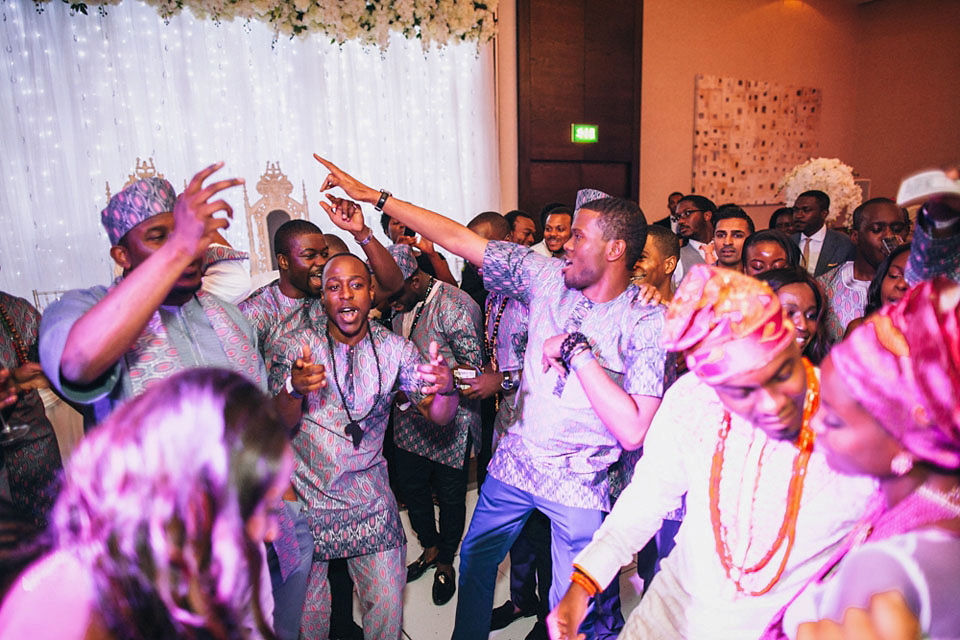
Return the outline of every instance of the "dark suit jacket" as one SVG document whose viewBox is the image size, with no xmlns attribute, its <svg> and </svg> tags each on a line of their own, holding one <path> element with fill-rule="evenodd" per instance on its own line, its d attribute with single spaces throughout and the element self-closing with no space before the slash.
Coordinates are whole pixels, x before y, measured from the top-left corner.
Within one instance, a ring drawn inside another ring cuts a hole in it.
<svg viewBox="0 0 960 640">
<path fill-rule="evenodd" d="M 843 263 L 854 260 L 856 253 L 856 249 L 849 237 L 842 233 L 828 229 L 825 236 L 814 274 L 817 277 Z M 802 250 L 803 242 L 801 233 L 797 233 L 790 236 Z"/>
</svg>

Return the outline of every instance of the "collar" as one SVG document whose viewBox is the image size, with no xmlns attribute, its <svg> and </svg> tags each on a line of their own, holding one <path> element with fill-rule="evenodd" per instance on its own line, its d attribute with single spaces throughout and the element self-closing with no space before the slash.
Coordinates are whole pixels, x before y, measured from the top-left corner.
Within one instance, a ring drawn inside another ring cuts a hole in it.
<svg viewBox="0 0 960 640">
<path fill-rule="evenodd" d="M 819 230 L 810 236 L 807 236 L 801 233 L 801 240 L 808 238 L 810 239 L 812 243 L 822 243 L 826 237 L 827 227 L 825 222 Z"/>
</svg>

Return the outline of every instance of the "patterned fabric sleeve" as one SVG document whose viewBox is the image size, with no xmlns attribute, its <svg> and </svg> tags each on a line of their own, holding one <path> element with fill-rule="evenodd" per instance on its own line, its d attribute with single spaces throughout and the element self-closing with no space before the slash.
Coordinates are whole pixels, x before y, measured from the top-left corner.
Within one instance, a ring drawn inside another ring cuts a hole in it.
<svg viewBox="0 0 960 640">
<path fill-rule="evenodd" d="M 454 290 L 449 305 L 443 305 L 441 310 L 442 316 L 441 323 L 457 364 L 468 365 L 479 367 L 483 366 L 482 314 L 478 306 L 466 294 L 458 295 L 462 292 Z"/>
<path fill-rule="evenodd" d="M 415 344 L 411 341 L 405 339 L 400 355 L 400 363 L 394 391 L 403 390 L 412 403 L 418 404 L 424 396 L 420 390 L 422 383 L 415 367 L 423 361 Z"/>
<path fill-rule="evenodd" d="M 923 281 L 932 279 L 938 275 L 945 275 L 955 281 L 960 281 L 960 234 L 956 234 L 943 238 L 935 238 L 918 223 L 915 228 L 905 276 L 908 283 L 913 286 Z"/>
<path fill-rule="evenodd" d="M 292 364 L 298 356 L 297 349 L 297 343 L 288 335 L 276 341 L 272 361 L 269 367 L 269 390 L 272 395 L 276 395 L 285 388 L 285 382 L 287 377 L 291 375 Z"/>
<path fill-rule="evenodd" d="M 488 291 L 502 294 L 520 301 L 528 306 L 539 284 L 544 281 L 543 274 L 552 268 L 559 270 L 560 261 L 542 256 L 523 246 L 508 242 L 490 240 L 484 253 L 483 266 L 483 276 L 484 286 Z"/>
<path fill-rule="evenodd" d="M 666 352 L 661 345 L 661 338 L 664 322 L 664 308 L 658 305 L 645 308 L 646 313 L 637 321 L 628 339 L 625 361 L 624 389 L 628 394 L 662 397 L 664 390 L 664 379 Z"/>
</svg>

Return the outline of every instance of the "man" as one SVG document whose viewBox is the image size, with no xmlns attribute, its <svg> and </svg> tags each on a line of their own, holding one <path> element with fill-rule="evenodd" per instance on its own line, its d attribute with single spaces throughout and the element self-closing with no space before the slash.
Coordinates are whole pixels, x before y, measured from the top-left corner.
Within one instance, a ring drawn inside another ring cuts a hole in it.
<svg viewBox="0 0 960 640">
<path fill-rule="evenodd" d="M 680 254 L 680 245 L 677 236 L 671 231 L 659 225 L 654 225 L 647 228 L 648 234 L 641 257 L 634 266 L 632 281 L 637 284 L 646 284 L 656 289 L 663 304 L 669 303 L 673 296 L 673 290 L 672 277 L 677 267 Z"/>
<path fill-rule="evenodd" d="M 401 636 L 404 575 L 405 539 L 395 499 L 388 485 L 386 464 L 381 453 L 390 409 L 396 391 L 402 390 L 416 403 L 430 394 L 428 417 L 442 425 L 453 419 L 458 402 L 451 374 L 436 346 L 431 344 L 429 364 L 423 364 L 416 345 L 367 320 L 373 297 L 369 270 L 360 259 L 347 253 L 332 257 L 324 267 L 322 308 L 316 300 L 305 306 L 307 320 L 300 328 L 278 340 L 270 373 L 270 389 L 281 390 L 305 347 L 326 376 L 323 385 L 301 397 L 288 400 L 293 410 L 303 407 L 303 417 L 293 441 L 296 460 L 293 482 L 298 500 L 305 505 L 315 541 L 315 553 L 301 626 L 301 637 L 327 638 L 330 609 L 327 566 L 329 559 L 346 558 L 356 584 L 363 613 L 364 637 L 397 638 Z"/>
<path fill-rule="evenodd" d="M 418 239 L 414 231 L 402 223 L 381 212 L 380 222 L 383 229 L 393 244 L 406 244 L 412 248 L 420 268 L 430 275 L 435 277 L 456 287 L 457 283 L 454 278 L 444 257 L 436 251 L 432 243 L 422 238 Z"/>
<path fill-rule="evenodd" d="M 456 222 L 363 185 L 331 163 L 316 156 L 331 171 L 322 188 L 342 187 L 353 199 L 370 202 L 414 228 L 443 242 L 448 249 L 470 261 L 483 264 L 485 286 L 527 303 L 530 315 L 519 420 L 501 439 L 480 493 L 480 498 L 461 549 L 461 575 L 454 638 L 487 638 L 497 566 L 534 508 L 543 511 L 553 522 L 551 603 L 559 600 L 558 586 L 568 580 L 572 558 L 599 525 L 610 502 L 606 471 L 623 450 L 639 447 L 660 399 L 665 355 L 659 344 L 663 313 L 661 308 L 632 304 L 637 292 L 629 283 L 630 270 L 640 255 L 646 235 L 646 221 L 636 204 L 614 197 L 579 203 L 563 261 L 546 258 L 516 245 L 486 241 Z"/>
<path fill-rule="evenodd" d="M 549 257 L 562 257 L 563 251 L 563 245 L 570 239 L 573 211 L 565 206 L 561 205 L 554 207 L 543 214 L 541 221 L 543 228 L 543 240 L 535 244 L 530 248 L 542 255 Z"/>
<path fill-rule="evenodd" d="M 794 224 L 800 227 L 800 231 L 793 234 L 792 238 L 800 247 L 805 266 L 810 274 L 817 277 L 843 263 L 853 259 L 855 250 L 850 238 L 839 232 L 826 228 L 825 221 L 829 212 L 830 200 L 827 194 L 817 189 L 800 193 L 794 204 Z"/>
<path fill-rule="evenodd" d="M 99 423 L 116 405 L 173 372 L 195 366 L 219 366 L 235 370 L 266 388 L 266 369 L 257 348 L 256 333 L 237 308 L 201 291 L 201 259 L 215 232 L 228 226 L 227 220 L 213 216 L 217 211 L 233 212 L 224 200 L 209 201 L 215 194 L 244 182 L 240 179 L 227 179 L 204 186 L 203 182 L 221 166 L 220 162 L 197 173 L 178 199 L 170 183 L 160 178 L 140 179 L 113 197 L 100 216 L 111 242 L 111 256 L 124 272 L 113 286 L 70 291 L 45 311 L 40 328 L 40 360 L 47 377 L 66 399 L 93 407 L 93 423 Z"/>
<path fill-rule="evenodd" d="M 686 514 L 673 548 L 637 609 L 629 616 L 622 638 L 758 638 L 771 617 L 819 567 L 863 513 L 875 486 L 871 480 L 833 473 L 822 454 L 813 449 L 813 434 L 809 422 L 818 400 L 818 380 L 813 366 L 801 358 L 793 327 L 768 285 L 733 271 L 699 264 L 688 274 L 670 306 L 663 339 L 669 349 L 687 353 L 688 372 L 668 390 L 644 442 L 644 454 L 636 466 L 633 479 L 590 544 L 576 557 L 573 581 L 561 603 L 548 617 L 555 638 L 574 638 L 591 594 L 612 580 L 661 525 L 664 515 L 678 507 L 686 494 Z"/>
<path fill-rule="evenodd" d="M 411 524 L 423 549 L 421 556 L 408 566 L 407 581 L 417 580 L 430 566 L 436 566 L 432 595 L 434 603 L 439 606 L 449 601 L 455 592 L 455 575 L 453 561 L 465 527 L 466 507 L 467 463 L 471 442 L 479 444 L 481 426 L 478 400 L 462 401 L 452 423 L 441 426 L 432 425 L 418 407 L 407 401 L 394 408 L 394 437 L 398 490 L 408 509 Z M 483 364 L 481 336 L 482 316 L 478 305 L 462 290 L 441 282 L 418 269 L 405 281 L 402 291 L 394 297 L 393 331 L 412 341 L 425 356 L 431 345 L 437 345 L 451 369 L 478 372 Z M 439 503 L 439 532 L 434 512 L 434 493 Z"/>
<path fill-rule="evenodd" d="M 526 247 L 532 247 L 536 242 L 537 229 L 535 219 L 529 214 L 520 210 L 512 210 L 504 216 L 511 227 L 512 241 Z"/>
<path fill-rule="evenodd" d="M 890 251 L 886 243 L 901 244 L 906 229 L 901 210 L 892 200 L 885 198 L 874 198 L 863 203 L 854 211 L 851 238 L 856 246 L 853 259 L 838 266 L 817 279 L 823 287 L 829 303 L 824 320 L 828 338 L 833 342 L 841 340 L 850 322 L 855 318 L 862 317 L 866 305 L 867 291 L 879 265 Z"/>
<path fill-rule="evenodd" d="M 769 222 L 768 229 L 780 231 L 789 236 L 796 230 L 793 207 L 780 207 L 771 214 Z"/>
<path fill-rule="evenodd" d="M 669 230 L 674 231 L 672 218 L 676 211 L 677 205 L 684 194 L 675 190 L 668 197 L 668 215 L 662 219 L 655 222 L 655 224 Z"/>
<path fill-rule="evenodd" d="M 715 204 L 707 197 L 696 195 L 689 195 L 681 198 L 677 205 L 676 212 L 670 217 L 677 225 L 677 234 L 681 240 L 682 246 L 678 266 L 673 275 L 674 288 L 678 287 L 681 280 L 694 264 L 706 263 L 713 264 L 717 259 L 712 245 L 713 231 L 712 219 L 717 209 Z"/>
<path fill-rule="evenodd" d="M 714 245 L 717 257 L 717 264 L 725 268 L 743 271 L 742 255 L 743 245 L 747 237 L 755 232 L 755 226 L 752 220 L 741 208 L 734 206 L 720 207 L 713 219 L 714 225 Z"/>
</svg>

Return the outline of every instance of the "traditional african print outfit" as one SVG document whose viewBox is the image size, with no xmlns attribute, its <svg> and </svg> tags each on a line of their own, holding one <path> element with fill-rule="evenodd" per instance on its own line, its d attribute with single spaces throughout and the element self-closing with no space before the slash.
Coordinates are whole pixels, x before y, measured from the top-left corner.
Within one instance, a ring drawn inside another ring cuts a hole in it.
<svg viewBox="0 0 960 640">
<path fill-rule="evenodd" d="M 849 261 L 825 273 L 817 279 L 825 291 L 828 304 L 824 319 L 827 337 L 833 343 L 842 340 L 847 327 L 851 321 L 864 315 L 867 299 L 867 291 L 869 287 L 869 281 L 859 281 L 854 276 L 854 261 Z"/>
<path fill-rule="evenodd" d="M 601 585 L 609 584 L 660 527 L 664 516 L 679 507 L 686 492 L 686 516 L 678 531 L 676 547 L 664 561 L 649 591 L 630 615 L 621 638 L 687 638 L 740 639 L 760 636 L 770 619 L 816 570 L 863 514 L 875 485 L 869 478 L 845 476 L 830 469 L 823 455 L 815 449 L 809 460 L 797 520 L 795 542 L 781 578 L 769 592 L 758 597 L 739 593 L 720 562 L 711 519 L 710 492 L 712 462 L 725 409 L 714 390 L 691 373 L 684 375 L 668 390 L 645 438 L 643 456 L 637 464 L 632 481 L 590 543 L 574 561 Z M 733 414 L 724 454 L 719 487 L 719 510 L 733 562 L 738 566 L 753 566 L 771 548 L 784 518 L 796 447 L 792 442 L 773 440 L 738 416 Z M 747 590 L 760 590 L 774 577 L 783 555 L 783 546 L 765 568 L 742 579 Z"/>
<path fill-rule="evenodd" d="M 22 439 L 0 446 L 0 500 L 11 503 L 15 511 L 41 529 L 45 528 L 47 515 L 53 504 L 53 491 L 51 485 L 61 467 L 61 460 L 54 430 L 45 413 L 42 399 L 36 389 L 21 393 L 16 404 L 3 410 L 4 418 L 10 426 L 27 424 L 31 428 Z M 12 370 L 26 363 L 37 361 L 39 313 L 24 299 L 0 291 L 0 305 L 2 312 L 0 323 L 0 365 Z M 17 337 L 27 353 L 18 355 Z M 26 355 L 26 361 L 21 361 L 20 355 Z"/>
<path fill-rule="evenodd" d="M 77 403 L 91 405 L 93 410 L 92 424 L 99 424 L 121 402 L 140 393 L 153 383 L 163 379 L 178 371 L 194 367 L 211 366 L 233 370 L 266 390 L 267 379 L 264 363 L 258 351 L 256 335 L 250 325 L 237 308 L 211 295 L 200 292 L 182 306 L 162 306 L 155 312 L 134 344 L 97 382 L 86 386 L 74 385 L 60 377 L 61 358 L 71 329 L 78 320 L 109 293 L 106 287 L 98 286 L 89 289 L 69 291 L 45 310 L 40 326 L 40 361 L 47 376 L 64 397 Z"/>
<path fill-rule="evenodd" d="M 353 347 L 333 340 L 333 362 L 327 335 L 327 319 L 316 304 L 308 306 L 307 323 L 299 330 L 288 334 L 276 342 L 270 374 L 270 388 L 279 393 L 304 344 L 310 346 L 315 363 L 325 365 L 328 386 L 307 396 L 302 422 L 293 442 L 296 464 L 292 483 L 299 499 L 305 503 L 315 542 L 315 553 L 301 629 L 306 637 L 327 638 L 329 619 L 329 588 L 326 578 L 327 560 L 346 557 L 361 603 L 365 638 L 399 638 L 402 624 L 402 593 L 405 582 L 405 539 L 395 498 L 389 486 L 386 463 L 381 452 L 393 396 L 402 389 L 414 402 L 422 398 L 416 366 L 422 361 L 415 344 L 372 322 L 367 336 Z M 344 401 L 364 432 L 357 448 L 346 431 L 349 420 Z"/>
<path fill-rule="evenodd" d="M 637 289 L 632 285 L 612 301 L 593 303 L 578 290 L 566 288 L 562 272 L 563 262 L 544 257 L 510 242 L 489 242 L 484 255 L 483 272 L 486 289 L 514 298 L 529 308 L 529 330 L 523 377 L 518 395 L 520 418 L 501 438 L 461 550 L 461 574 L 455 638 L 487 638 L 497 566 L 534 507 L 547 514 L 553 522 L 551 607 L 558 602 L 569 579 L 573 557 L 589 540 L 609 506 L 608 467 L 620 457 L 621 446 L 596 415 L 575 373 L 562 380 L 552 368 L 544 374 L 540 360 L 545 339 L 576 330 L 586 335 L 597 361 L 628 394 L 661 396 L 666 353 L 659 343 L 665 313 L 661 307 L 632 305 Z"/>
</svg>

